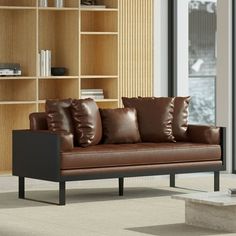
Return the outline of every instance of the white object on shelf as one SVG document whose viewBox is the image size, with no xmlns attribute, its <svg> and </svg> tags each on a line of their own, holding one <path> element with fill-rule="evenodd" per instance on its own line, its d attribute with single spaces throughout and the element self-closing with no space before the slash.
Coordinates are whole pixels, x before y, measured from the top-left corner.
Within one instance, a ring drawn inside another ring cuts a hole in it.
<svg viewBox="0 0 236 236">
<path fill-rule="evenodd" d="M 41 55 L 42 54 L 38 53 L 37 58 L 38 61 L 37 66 L 37 76 L 41 76 Z"/>
<path fill-rule="evenodd" d="M 64 0 L 54 0 L 54 6 L 57 8 L 63 8 L 64 6 Z"/>
<path fill-rule="evenodd" d="M 104 95 L 81 95 L 81 99 L 91 98 L 95 100 L 100 100 L 104 99 Z"/>
<path fill-rule="evenodd" d="M 48 76 L 46 77 L 51 76 L 51 50 L 41 50 L 40 52 L 39 61 L 40 67 L 39 72 L 40 70 L 40 76 L 44 77 L 46 76 Z"/>
<path fill-rule="evenodd" d="M 42 76 L 46 76 L 46 52 L 45 50 L 41 50 L 40 53 L 40 75 Z"/>
<path fill-rule="evenodd" d="M 97 8 L 102 9 L 106 8 L 106 5 L 85 5 L 81 4 L 80 7 L 82 8 L 86 8 L 91 9 L 89 8 L 96 9 Z"/>
<path fill-rule="evenodd" d="M 39 0 L 39 7 L 48 7 L 48 0 Z"/>
<path fill-rule="evenodd" d="M 81 89 L 81 94 L 85 95 L 86 93 L 86 95 L 91 94 L 97 94 L 95 95 L 99 94 L 103 94 L 103 89 Z"/>
<path fill-rule="evenodd" d="M 45 72 L 45 76 L 51 76 L 51 51 L 50 50 L 46 50 L 45 59 L 45 65 L 46 67 Z"/>
</svg>

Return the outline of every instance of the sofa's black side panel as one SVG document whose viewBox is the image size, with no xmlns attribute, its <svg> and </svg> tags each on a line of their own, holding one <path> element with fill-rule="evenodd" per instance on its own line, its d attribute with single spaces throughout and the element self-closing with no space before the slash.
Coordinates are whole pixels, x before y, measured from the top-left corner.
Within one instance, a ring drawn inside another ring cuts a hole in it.
<svg viewBox="0 0 236 236">
<path fill-rule="evenodd" d="M 13 133 L 13 175 L 32 178 L 54 181 L 60 181 L 60 138 L 58 135 L 46 132 L 33 131 L 25 130 L 14 130 Z"/>
</svg>

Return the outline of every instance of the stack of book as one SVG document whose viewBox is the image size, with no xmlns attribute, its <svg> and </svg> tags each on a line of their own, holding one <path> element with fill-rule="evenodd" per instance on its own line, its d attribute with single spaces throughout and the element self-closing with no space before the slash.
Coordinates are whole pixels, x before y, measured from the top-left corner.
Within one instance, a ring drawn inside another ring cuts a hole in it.
<svg viewBox="0 0 236 236">
<path fill-rule="evenodd" d="M 39 75 L 43 77 L 45 76 L 45 77 L 47 76 L 51 76 L 51 51 L 49 50 L 41 50 L 39 54 Z"/>
<path fill-rule="evenodd" d="M 105 99 L 104 98 L 104 96 L 103 89 L 81 89 L 81 98 L 83 99 L 87 98 L 91 98 L 95 100 Z"/>
</svg>

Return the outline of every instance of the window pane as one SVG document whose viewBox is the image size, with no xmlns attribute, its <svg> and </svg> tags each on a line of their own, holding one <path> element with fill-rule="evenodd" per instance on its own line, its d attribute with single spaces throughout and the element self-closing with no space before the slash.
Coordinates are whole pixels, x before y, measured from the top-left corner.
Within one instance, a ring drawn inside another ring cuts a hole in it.
<svg viewBox="0 0 236 236">
<path fill-rule="evenodd" d="M 189 94 L 191 94 L 192 99 L 190 104 L 189 115 L 189 123 L 196 124 L 215 124 L 215 77 L 191 77 L 193 78 L 189 78 Z"/>
<path fill-rule="evenodd" d="M 194 0 L 189 0 L 189 94 L 192 98 L 190 109 L 190 123 L 209 124 L 215 124 L 215 89 L 216 67 L 216 38 L 217 24 L 216 15 L 217 17 L 216 8 L 217 4 L 216 0 L 209 1 L 201 0 L 202 1 Z"/>
</svg>

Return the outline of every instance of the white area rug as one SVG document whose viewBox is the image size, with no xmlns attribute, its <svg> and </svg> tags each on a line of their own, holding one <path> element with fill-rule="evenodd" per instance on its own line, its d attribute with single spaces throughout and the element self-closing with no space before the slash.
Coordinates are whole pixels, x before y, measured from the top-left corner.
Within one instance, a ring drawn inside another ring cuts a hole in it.
<svg viewBox="0 0 236 236">
<path fill-rule="evenodd" d="M 178 188 L 169 188 L 169 179 L 166 177 L 156 177 L 134 178 L 125 179 L 125 190 L 123 198 L 118 196 L 118 182 L 116 179 L 110 180 L 103 180 L 76 182 L 71 182 L 67 184 L 67 206 L 62 206 L 50 205 L 33 201 L 21 200 L 17 199 L 17 178 L 9 176 L 0 176 L 0 236 L 96 236 L 143 236 L 147 235 L 164 236 L 196 236 L 207 235 L 211 236 L 216 235 L 236 235 L 236 233 L 218 232 L 206 229 L 188 226 L 184 224 L 184 202 L 171 199 L 171 195 L 199 191 L 213 191 L 213 174 L 195 174 L 193 175 L 182 175 L 178 176 L 176 181 Z M 56 183 L 26 179 L 26 197 L 55 202 L 57 202 L 58 186 Z M 223 191 L 229 187 L 236 187 L 236 176 L 232 175 L 222 175 L 221 180 L 221 184 Z"/>
</svg>

